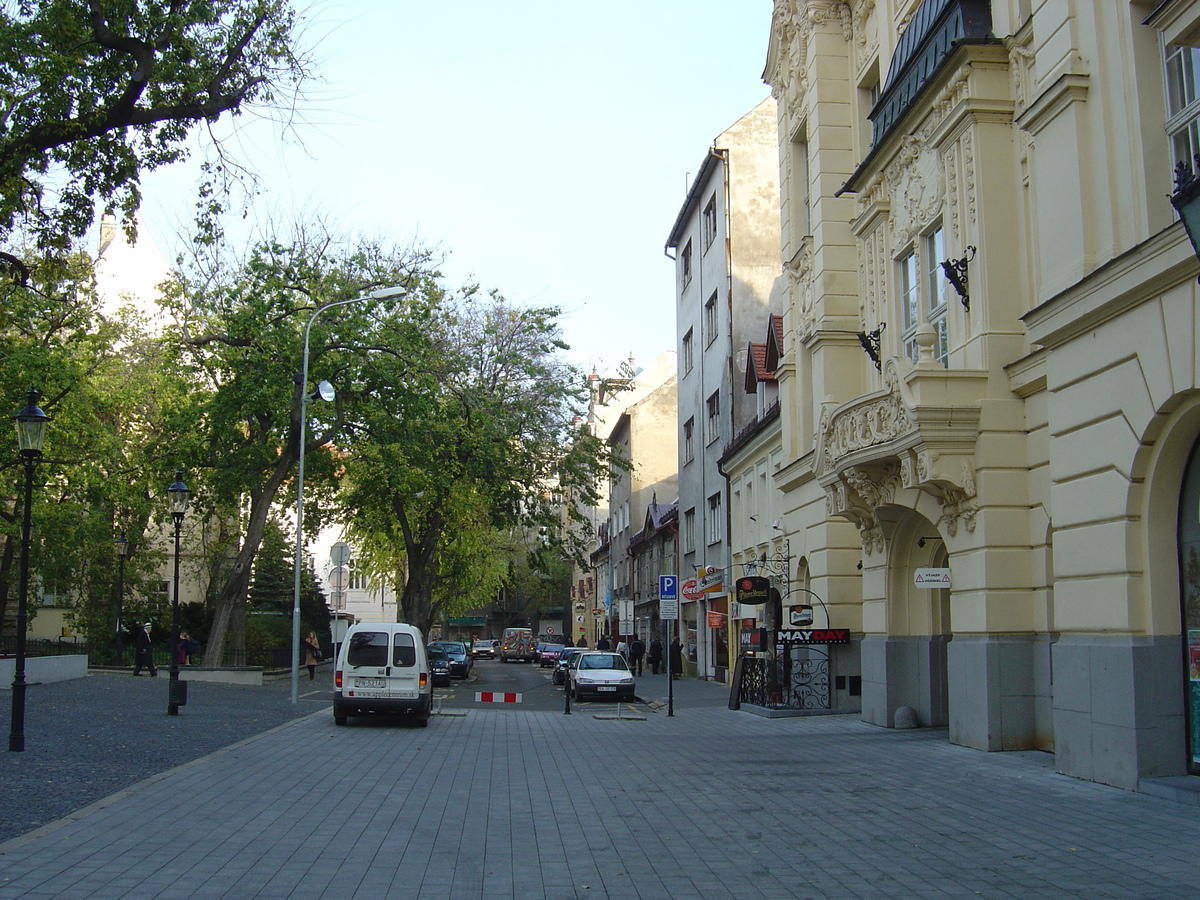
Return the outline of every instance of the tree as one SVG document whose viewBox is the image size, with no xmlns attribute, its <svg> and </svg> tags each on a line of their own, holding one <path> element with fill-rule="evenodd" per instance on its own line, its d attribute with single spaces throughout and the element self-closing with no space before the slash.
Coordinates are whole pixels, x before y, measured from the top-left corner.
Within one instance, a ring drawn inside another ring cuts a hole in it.
<svg viewBox="0 0 1200 900">
<path fill-rule="evenodd" d="M 140 175 L 186 156 L 185 140 L 195 125 L 255 107 L 289 103 L 309 72 L 296 46 L 297 19 L 289 0 L 19 0 L 0 9 L 0 246 L 21 230 L 41 260 L 56 259 L 91 227 L 98 204 L 120 210 L 131 224 L 140 201 Z M 200 196 L 200 215 L 210 229 L 221 204 L 217 182 L 225 172 L 220 162 L 210 168 Z M 28 280 L 29 262 L 10 249 L 0 259 L 19 282 Z"/>
<path fill-rule="evenodd" d="M 218 518 L 239 514 L 232 563 L 214 594 L 215 615 L 206 655 L 216 660 L 223 652 L 234 614 L 245 608 L 253 562 L 272 511 L 286 496 L 298 458 L 301 415 L 307 413 L 311 424 L 306 436 L 305 516 L 315 534 L 323 520 L 321 510 L 342 470 L 335 441 L 349 441 L 381 378 L 373 371 L 386 359 L 391 376 L 404 378 L 411 349 L 426 340 L 424 291 L 434 275 L 428 250 L 338 238 L 319 226 L 300 227 L 290 238 L 266 239 L 253 246 L 243 261 L 203 269 L 201 259 L 168 290 L 168 306 L 177 321 L 176 350 L 190 371 L 194 390 L 176 412 L 176 439 L 188 464 L 204 484 L 197 494 L 198 514 Z M 337 402 L 306 404 L 307 386 L 299 383 L 305 325 L 311 321 L 310 373 L 338 384 Z M 346 304 L 312 320 L 319 307 L 390 285 L 406 286 L 409 295 Z"/>
<path fill-rule="evenodd" d="M 408 378 L 389 378 L 392 390 L 380 391 L 366 411 L 363 440 L 348 447 L 347 479 L 338 500 L 357 543 L 379 546 L 398 542 L 403 551 L 404 577 L 400 603 L 404 620 L 428 631 L 441 607 L 451 599 L 443 589 L 448 558 L 467 527 L 482 520 L 493 533 L 521 527 L 539 536 L 530 561 L 538 568 L 555 555 L 568 558 L 583 551 L 574 531 L 563 527 L 562 491 L 570 489 L 595 502 L 596 486 L 610 463 L 605 444 L 574 424 L 584 402 L 582 374 L 564 362 L 559 351 L 564 350 L 554 308 L 517 308 L 495 293 L 484 296 L 469 290 L 443 299 L 430 325 L 432 337 L 427 358 L 410 363 Z M 498 564 L 494 548 L 477 556 L 475 572 L 485 600 L 493 596 L 507 567 Z M 470 555 L 457 554 L 460 565 L 471 563 Z M 578 514 L 574 508 L 565 510 L 568 520 Z M 457 583 L 470 581 L 459 572 Z"/>
</svg>

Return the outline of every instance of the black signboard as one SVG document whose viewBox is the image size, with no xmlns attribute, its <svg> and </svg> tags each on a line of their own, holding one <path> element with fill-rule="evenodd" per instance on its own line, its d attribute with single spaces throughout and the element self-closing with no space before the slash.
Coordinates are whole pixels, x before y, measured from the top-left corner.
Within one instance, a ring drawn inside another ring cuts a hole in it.
<svg viewBox="0 0 1200 900">
<path fill-rule="evenodd" d="M 767 603 L 770 589 L 770 582 L 768 578 L 759 576 L 746 576 L 738 579 L 736 583 L 738 602 L 747 605 L 757 605 Z"/>
</svg>

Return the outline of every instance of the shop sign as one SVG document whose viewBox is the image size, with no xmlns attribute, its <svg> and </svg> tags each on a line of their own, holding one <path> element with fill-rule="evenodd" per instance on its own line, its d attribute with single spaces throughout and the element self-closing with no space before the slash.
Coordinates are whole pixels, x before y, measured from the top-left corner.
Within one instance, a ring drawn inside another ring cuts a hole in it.
<svg viewBox="0 0 1200 900">
<path fill-rule="evenodd" d="M 682 593 L 685 599 L 693 602 L 699 600 L 701 595 L 700 593 L 698 579 L 686 579 L 681 586 Z"/>
<path fill-rule="evenodd" d="M 850 629 L 809 629 L 807 630 L 781 630 L 777 632 L 776 639 L 777 643 L 796 644 L 850 644 Z"/>
<path fill-rule="evenodd" d="M 914 572 L 914 583 L 916 587 L 933 588 L 947 588 L 951 586 L 951 570 L 947 568 L 916 568 Z"/>
<path fill-rule="evenodd" d="M 724 570 L 716 567 L 700 567 L 697 571 L 697 576 L 700 593 L 721 593 L 724 589 Z"/>
<path fill-rule="evenodd" d="M 813 621 L 813 607 L 810 605 L 796 605 L 789 608 L 789 619 L 788 623 L 791 628 L 803 628 L 812 625 Z"/>
<path fill-rule="evenodd" d="M 720 612 L 710 610 L 707 614 L 707 624 L 710 629 L 718 629 L 723 627 L 725 614 Z"/>
<path fill-rule="evenodd" d="M 736 580 L 738 603 L 749 605 L 759 605 L 767 602 L 771 583 L 767 577 L 757 576 L 746 576 Z"/>
</svg>

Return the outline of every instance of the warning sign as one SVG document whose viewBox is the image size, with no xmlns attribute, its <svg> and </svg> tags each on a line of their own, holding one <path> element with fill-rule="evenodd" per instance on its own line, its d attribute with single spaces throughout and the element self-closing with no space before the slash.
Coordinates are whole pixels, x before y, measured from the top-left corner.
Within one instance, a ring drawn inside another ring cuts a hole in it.
<svg viewBox="0 0 1200 900">
<path fill-rule="evenodd" d="M 917 568 L 914 572 L 914 583 L 916 587 L 933 588 L 947 588 L 951 586 L 951 570 L 947 568 Z"/>
</svg>

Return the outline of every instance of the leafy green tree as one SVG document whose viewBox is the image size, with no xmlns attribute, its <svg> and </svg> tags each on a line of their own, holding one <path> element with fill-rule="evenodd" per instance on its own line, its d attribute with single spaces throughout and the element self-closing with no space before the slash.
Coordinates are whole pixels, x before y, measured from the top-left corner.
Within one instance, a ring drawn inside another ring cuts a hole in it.
<svg viewBox="0 0 1200 900">
<path fill-rule="evenodd" d="M 185 157 L 192 128 L 244 110 L 290 104 L 308 74 L 308 64 L 297 47 L 297 16 L 288 0 L 21 0 L 0 6 L 0 215 L 0 246 L 22 231 L 42 263 L 64 253 L 92 226 L 97 204 L 120 210 L 128 223 L 140 204 L 140 174 Z M 214 215 L 220 211 L 225 162 L 211 166 L 200 196 L 199 213 L 213 236 Z M 30 262 L 10 247 L 0 258 L 20 282 L 28 279 Z"/>
<path fill-rule="evenodd" d="M 596 486 L 610 463 L 604 444 L 575 423 L 584 402 L 582 374 L 564 362 L 556 308 L 517 308 L 495 293 L 485 296 L 470 291 L 444 297 L 430 326 L 431 340 L 424 359 L 411 361 L 406 376 L 387 379 L 391 389 L 377 392 L 374 404 L 365 408 L 362 439 L 348 448 L 346 485 L 338 500 L 357 543 L 372 546 L 394 544 L 403 554 L 403 586 L 399 600 L 404 620 L 428 631 L 437 615 L 454 600 L 450 592 L 439 590 L 439 582 L 465 584 L 474 557 L 478 600 L 491 599 L 505 572 L 492 546 L 476 555 L 454 551 L 466 526 L 482 522 L 492 533 L 525 528 L 540 536 L 530 560 L 539 568 L 555 555 L 566 559 L 583 551 L 575 530 L 564 527 L 563 491 L 570 490 L 595 502 Z M 565 509 L 566 521 L 577 515 L 575 509 Z"/>
<path fill-rule="evenodd" d="M 265 611 L 290 612 L 295 602 L 294 559 L 291 553 L 291 547 L 279 523 L 269 519 L 264 528 L 263 537 L 259 550 L 254 559 L 252 581 L 249 588 L 249 602 L 251 607 Z"/>
<path fill-rule="evenodd" d="M 213 660 L 222 655 L 235 613 L 245 608 L 253 562 L 273 508 L 295 497 L 293 477 L 298 457 L 302 413 L 309 415 L 305 446 L 305 532 L 315 535 L 322 522 L 322 511 L 343 470 L 336 444 L 351 440 L 382 378 L 374 371 L 386 360 L 389 375 L 403 378 L 411 348 L 425 341 L 426 286 L 432 283 L 431 254 L 423 249 L 338 238 L 318 226 L 298 229 L 290 238 L 261 240 L 243 260 L 204 267 L 202 258 L 168 290 L 167 305 L 179 325 L 174 345 L 194 387 L 175 415 L 175 433 L 190 466 L 204 486 L 198 497 L 198 515 L 220 519 L 240 510 L 230 563 L 213 595 L 215 614 L 207 654 Z M 305 328 L 310 322 L 309 369 L 313 380 L 331 379 L 338 387 L 335 403 L 305 403 L 310 386 L 300 384 Z M 388 285 L 407 288 L 406 296 L 368 297 L 366 293 Z M 358 297 L 364 301 L 339 306 L 314 319 L 315 311 L 329 303 Z"/>
</svg>

